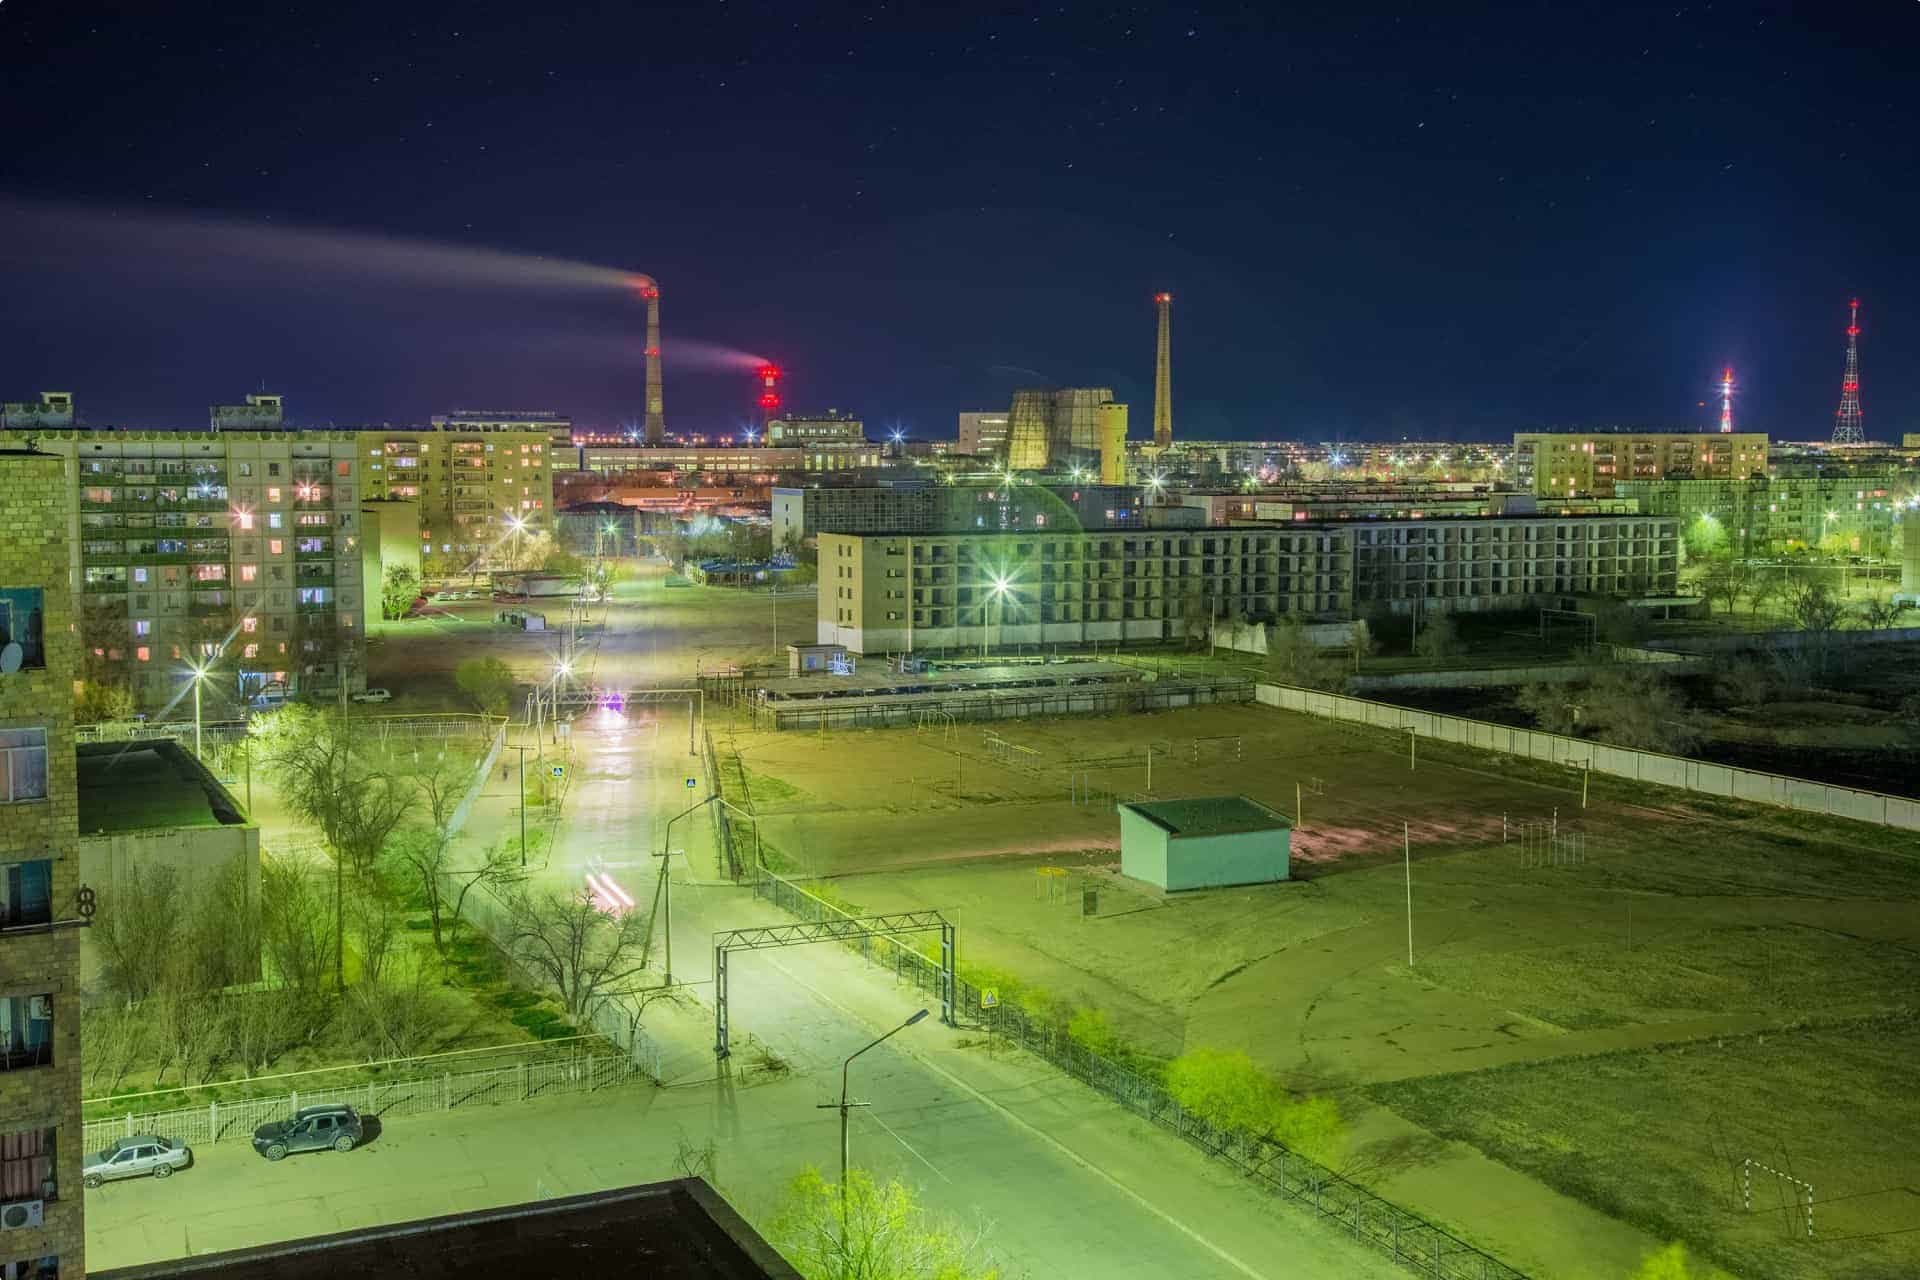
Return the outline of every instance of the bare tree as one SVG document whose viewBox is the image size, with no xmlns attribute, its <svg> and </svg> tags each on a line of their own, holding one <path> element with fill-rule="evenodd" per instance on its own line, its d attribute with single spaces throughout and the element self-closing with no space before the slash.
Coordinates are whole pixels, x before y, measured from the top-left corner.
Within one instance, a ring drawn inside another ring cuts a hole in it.
<svg viewBox="0 0 1920 1280">
<path fill-rule="evenodd" d="M 367 1059 L 415 1056 L 429 1048 L 451 1018 L 445 995 L 423 968 L 416 966 L 409 972 L 388 971 L 379 980 L 358 982 L 347 994 L 343 1007 L 346 1028 L 354 1043 L 361 1045 Z"/>
<path fill-rule="evenodd" d="M 391 893 L 377 875 L 361 878 L 349 892 L 346 916 L 360 959 L 359 982 L 378 986 L 399 933 L 400 913 Z"/>
<path fill-rule="evenodd" d="M 1432 615 L 1420 629 L 1414 648 L 1419 655 L 1434 660 L 1442 660 L 1454 656 L 1462 648 L 1457 625 L 1449 613 L 1441 612 Z"/>
<path fill-rule="evenodd" d="M 1799 630 L 1824 635 L 1837 630 L 1846 611 L 1844 603 L 1835 595 L 1830 585 L 1821 580 L 1805 578 L 1795 584 L 1787 595 L 1788 611 Z"/>
<path fill-rule="evenodd" d="M 309 995 L 324 993 L 335 948 L 332 913 L 312 869 L 290 861 L 263 857 L 261 873 L 261 914 L 265 956 L 276 978 L 286 985 Z"/>
<path fill-rule="evenodd" d="M 1756 615 L 1765 606 L 1781 598 L 1786 589 L 1786 581 L 1783 573 L 1756 570 L 1752 583 L 1746 592 L 1751 615 Z"/>
<path fill-rule="evenodd" d="M 1266 671 L 1275 679 L 1283 683 L 1309 688 L 1337 690 L 1344 686 L 1346 676 L 1341 662 L 1325 653 L 1315 644 L 1298 616 L 1288 614 L 1269 626 L 1267 632 Z"/>
<path fill-rule="evenodd" d="M 98 914 L 90 933 L 102 957 L 104 983 L 126 1004 L 136 1004 L 146 999 L 159 985 L 171 959 L 185 940 L 186 916 L 178 873 L 170 864 L 131 864 L 123 876 L 101 894 Z"/>
<path fill-rule="evenodd" d="M 519 892 L 509 902 L 512 920 L 505 950 L 558 991 L 569 1015 L 584 1017 L 596 995 L 617 989 L 644 969 L 645 920 L 639 912 L 612 913 L 599 908 L 590 893 Z"/>
<path fill-rule="evenodd" d="M 1908 606 L 1889 599 L 1870 598 L 1861 604 L 1858 611 L 1864 628 L 1877 630 L 1895 627 L 1901 615 L 1907 610 Z"/>
</svg>

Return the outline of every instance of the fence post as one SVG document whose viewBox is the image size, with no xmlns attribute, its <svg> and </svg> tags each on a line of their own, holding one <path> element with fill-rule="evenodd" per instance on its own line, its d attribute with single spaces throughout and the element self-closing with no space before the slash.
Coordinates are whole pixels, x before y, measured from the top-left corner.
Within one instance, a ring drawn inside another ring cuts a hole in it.
<svg viewBox="0 0 1920 1280">
<path fill-rule="evenodd" d="M 451 1073 L 443 1073 L 442 1082 L 443 1103 L 442 1110 L 450 1111 L 453 1106 L 451 1092 Z"/>
<path fill-rule="evenodd" d="M 366 1086 L 367 1092 L 365 1109 L 363 1114 L 372 1115 L 375 1106 L 374 1084 L 370 1079 Z"/>
<path fill-rule="evenodd" d="M 524 1102 L 529 1096 L 528 1089 L 526 1064 L 523 1059 L 518 1065 L 521 1098 Z"/>
<path fill-rule="evenodd" d="M 217 1103 L 217 1099 L 209 1101 L 209 1143 L 217 1141 L 219 1135 Z"/>
<path fill-rule="evenodd" d="M 297 1088 L 290 1091 L 291 1111 L 297 1113 L 299 1109 L 298 1094 Z"/>
</svg>

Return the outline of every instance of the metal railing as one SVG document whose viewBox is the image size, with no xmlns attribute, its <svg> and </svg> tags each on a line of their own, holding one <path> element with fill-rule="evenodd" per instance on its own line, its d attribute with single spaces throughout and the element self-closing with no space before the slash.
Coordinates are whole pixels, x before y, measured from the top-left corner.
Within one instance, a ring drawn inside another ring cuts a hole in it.
<svg viewBox="0 0 1920 1280">
<path fill-rule="evenodd" d="M 1295 1151 L 1262 1136 L 1219 1127 L 1188 1112 L 1158 1081 L 1087 1050 L 1054 1022 L 1035 1019 L 1013 1003 L 982 1004 L 980 989 L 962 977 L 956 982 L 956 1007 L 1016 1045 L 1042 1058 L 1139 1115 L 1195 1145 L 1266 1188 L 1305 1207 L 1414 1272 L 1438 1280 L 1526 1280 L 1524 1274 L 1419 1216 Z M 891 936 L 864 936 L 843 944 L 932 995 L 940 994 L 940 964 Z M 850 914 L 786 879 L 763 869 L 755 882 L 755 894 L 803 920 L 852 919 Z"/>
<path fill-rule="evenodd" d="M 529 1061 L 480 1070 L 424 1074 L 288 1092 L 283 1094 L 158 1111 L 134 1112 L 84 1123 L 84 1150 L 102 1150 L 118 1138 L 152 1133 L 191 1145 L 248 1139 L 258 1125 L 288 1117 L 304 1106 L 340 1102 L 381 1120 L 455 1110 L 471 1106 L 516 1102 L 593 1091 L 650 1077 L 631 1054 L 605 1053 Z"/>
</svg>

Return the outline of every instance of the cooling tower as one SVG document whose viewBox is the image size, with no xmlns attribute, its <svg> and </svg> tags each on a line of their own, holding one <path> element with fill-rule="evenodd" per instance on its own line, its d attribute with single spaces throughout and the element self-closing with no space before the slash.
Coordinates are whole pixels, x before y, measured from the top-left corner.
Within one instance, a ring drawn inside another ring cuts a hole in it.
<svg viewBox="0 0 1920 1280">
<path fill-rule="evenodd" d="M 1052 417 L 1053 393 L 1044 389 L 1015 390 L 1009 415 L 1006 464 L 1009 470 L 1044 470 L 1049 464 L 1049 436 Z"/>
<path fill-rule="evenodd" d="M 1128 405 L 1119 403 L 1107 403 L 1098 407 L 1099 471 L 1101 484 L 1122 486 L 1126 479 L 1126 440 L 1128 428 Z"/>
</svg>

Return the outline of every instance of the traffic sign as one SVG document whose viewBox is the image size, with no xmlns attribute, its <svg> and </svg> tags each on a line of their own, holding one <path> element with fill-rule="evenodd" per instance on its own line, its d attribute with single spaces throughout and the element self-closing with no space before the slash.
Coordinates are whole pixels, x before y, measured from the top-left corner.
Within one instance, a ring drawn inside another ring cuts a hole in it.
<svg viewBox="0 0 1920 1280">
<path fill-rule="evenodd" d="M 981 990 L 980 999 L 981 1008 L 994 1008 L 998 1006 L 999 1001 L 996 990 L 990 988 Z"/>
<path fill-rule="evenodd" d="M 556 779 L 564 777 L 565 769 L 563 765 L 556 764 L 551 767 L 551 774 Z"/>
<path fill-rule="evenodd" d="M 685 780 L 685 786 L 689 789 L 694 789 L 697 785 L 697 779 L 694 777 L 687 777 Z"/>
</svg>

